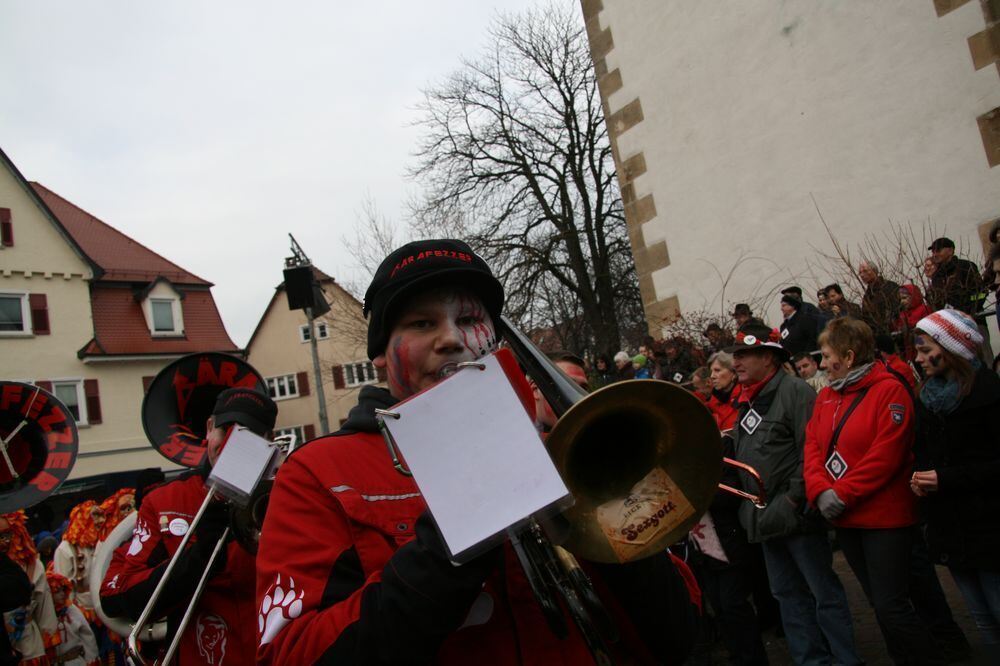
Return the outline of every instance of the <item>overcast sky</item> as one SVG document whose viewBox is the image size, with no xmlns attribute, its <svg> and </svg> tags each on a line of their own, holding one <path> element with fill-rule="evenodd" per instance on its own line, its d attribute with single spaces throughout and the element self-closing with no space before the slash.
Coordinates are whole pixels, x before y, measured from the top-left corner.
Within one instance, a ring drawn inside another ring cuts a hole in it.
<svg viewBox="0 0 1000 666">
<path fill-rule="evenodd" d="M 419 130 L 410 126 L 423 88 L 459 67 L 461 56 L 476 56 L 486 41 L 488 24 L 498 11 L 518 11 L 535 3 L 530 0 L 446 0 L 345 2 L 169 1 L 104 0 L 96 2 L 34 0 L 4 3 L 0 19 L 0 145 L 28 179 L 39 182 L 195 274 L 216 283 L 213 292 L 232 338 L 244 346 L 280 279 L 291 231 L 318 267 L 342 280 L 358 279 L 355 262 L 342 247 L 341 238 L 350 235 L 366 194 L 388 218 L 401 219 L 412 184 L 404 177 Z"/>
</svg>

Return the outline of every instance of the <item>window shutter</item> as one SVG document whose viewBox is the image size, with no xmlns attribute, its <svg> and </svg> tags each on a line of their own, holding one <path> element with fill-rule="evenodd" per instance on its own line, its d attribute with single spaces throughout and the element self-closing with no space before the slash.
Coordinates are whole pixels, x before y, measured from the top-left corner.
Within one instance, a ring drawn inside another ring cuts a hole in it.
<svg viewBox="0 0 1000 666">
<path fill-rule="evenodd" d="M 155 378 L 154 376 L 143 376 L 142 379 L 143 390 L 144 394 L 147 393 L 151 384 Z"/>
<path fill-rule="evenodd" d="M 296 383 L 298 388 L 299 396 L 306 396 L 310 395 L 310 391 L 308 377 L 308 372 L 299 372 L 296 376 Z"/>
<path fill-rule="evenodd" d="M 47 298 L 45 294 L 29 294 L 29 304 L 31 315 L 32 332 L 37 335 L 50 335 L 49 317 L 47 309 Z"/>
<path fill-rule="evenodd" d="M 99 396 L 98 379 L 84 379 L 84 391 L 87 409 L 87 422 L 92 425 L 102 423 L 102 418 L 100 400 Z"/>
<path fill-rule="evenodd" d="M 305 441 L 310 441 L 316 437 L 315 426 L 312 424 L 308 424 L 304 426 L 304 437 Z"/>
<path fill-rule="evenodd" d="M 0 245 L 9 247 L 14 245 L 13 231 L 11 213 L 10 208 L 0 208 Z"/>
<path fill-rule="evenodd" d="M 50 393 L 50 395 L 53 391 L 53 385 L 51 381 L 41 380 L 34 381 L 35 385 Z"/>
<path fill-rule="evenodd" d="M 387 375 L 386 368 L 375 366 L 377 380 L 380 382 L 384 382 L 387 381 Z"/>
<path fill-rule="evenodd" d="M 343 366 L 337 365 L 332 368 L 332 372 L 334 383 L 334 389 L 341 389 L 345 388 L 345 381 L 344 377 Z"/>
</svg>

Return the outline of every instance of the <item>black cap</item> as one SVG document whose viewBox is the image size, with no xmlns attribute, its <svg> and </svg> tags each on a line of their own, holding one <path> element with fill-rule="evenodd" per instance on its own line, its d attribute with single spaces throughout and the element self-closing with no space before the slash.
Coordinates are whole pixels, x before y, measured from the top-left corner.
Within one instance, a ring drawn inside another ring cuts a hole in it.
<svg viewBox="0 0 1000 666">
<path fill-rule="evenodd" d="M 794 285 L 782 289 L 780 293 L 783 295 L 792 295 L 797 297 L 801 302 L 802 296 L 802 289 L 798 286 Z"/>
<path fill-rule="evenodd" d="M 411 242 L 392 252 L 380 265 L 365 295 L 363 312 L 369 319 L 367 353 L 372 359 L 383 353 L 388 341 L 388 337 L 400 309 L 413 294 L 449 284 L 468 288 L 479 297 L 495 322 L 498 323 L 504 300 L 503 288 L 483 259 L 474 253 L 464 241 L 450 239 L 437 239 Z"/>
<path fill-rule="evenodd" d="M 737 316 L 742 315 L 751 316 L 752 313 L 748 304 L 744 303 L 738 303 L 735 307 L 732 316 Z"/>
<path fill-rule="evenodd" d="M 946 237 L 942 237 L 934 240 L 927 250 L 933 251 L 938 250 L 945 248 L 955 249 L 955 245 L 953 241 Z"/>
<path fill-rule="evenodd" d="M 269 396 L 253 389 L 237 387 L 226 389 L 218 394 L 212 414 L 215 427 L 223 427 L 234 423 L 241 425 L 262 436 L 272 430 L 276 422 L 277 406 Z"/>
</svg>

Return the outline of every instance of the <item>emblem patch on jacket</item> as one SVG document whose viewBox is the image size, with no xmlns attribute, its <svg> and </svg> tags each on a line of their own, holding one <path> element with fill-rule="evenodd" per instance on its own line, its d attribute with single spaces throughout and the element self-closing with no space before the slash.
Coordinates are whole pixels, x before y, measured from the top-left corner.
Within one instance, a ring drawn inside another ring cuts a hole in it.
<svg viewBox="0 0 1000 666">
<path fill-rule="evenodd" d="M 902 424 L 904 420 L 905 410 L 904 405 L 897 403 L 890 403 L 888 407 L 893 422 L 897 424 Z"/>
<path fill-rule="evenodd" d="M 287 576 L 286 583 L 283 587 L 283 585 L 280 573 L 263 598 L 258 618 L 258 628 L 260 636 L 260 645 L 268 644 L 280 631 L 284 626 L 301 614 L 303 605 L 304 590 L 296 590 L 293 578 Z"/>
<path fill-rule="evenodd" d="M 214 666 L 221 666 L 225 656 L 228 637 L 228 627 L 226 622 L 220 617 L 216 615 L 203 613 L 199 615 L 196 627 L 196 639 L 199 652 L 205 663 Z"/>
</svg>

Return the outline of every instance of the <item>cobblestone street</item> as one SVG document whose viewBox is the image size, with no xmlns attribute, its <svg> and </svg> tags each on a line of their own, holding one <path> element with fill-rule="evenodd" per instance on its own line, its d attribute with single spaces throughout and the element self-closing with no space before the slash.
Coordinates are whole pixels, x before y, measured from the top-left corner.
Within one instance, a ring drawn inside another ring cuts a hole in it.
<svg viewBox="0 0 1000 666">
<path fill-rule="evenodd" d="M 868 666 L 889 666 L 893 663 L 887 654 L 873 611 L 868 604 L 861 588 L 842 555 L 839 551 L 834 554 L 834 568 L 845 586 L 854 620 L 855 636 L 861 657 L 867 662 Z M 981 653 L 982 644 L 973 622 L 957 589 L 947 569 L 938 566 L 938 576 L 949 602 L 956 620 L 962 628 L 977 654 L 976 660 L 960 662 L 964 664 L 987 665 L 987 661 Z M 785 641 L 775 636 L 773 631 L 766 633 L 765 643 L 772 666 L 785 666 L 793 663 L 787 651 Z"/>
</svg>

